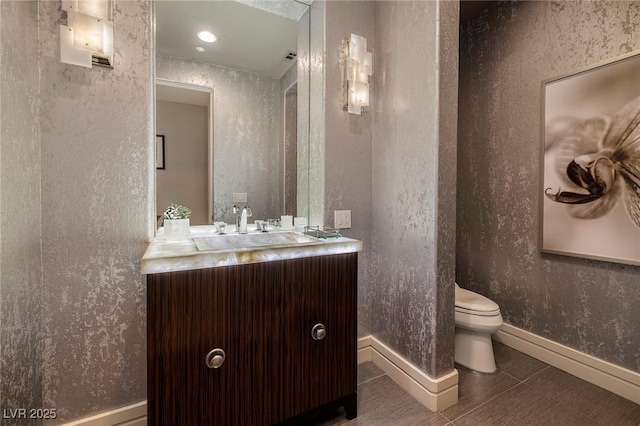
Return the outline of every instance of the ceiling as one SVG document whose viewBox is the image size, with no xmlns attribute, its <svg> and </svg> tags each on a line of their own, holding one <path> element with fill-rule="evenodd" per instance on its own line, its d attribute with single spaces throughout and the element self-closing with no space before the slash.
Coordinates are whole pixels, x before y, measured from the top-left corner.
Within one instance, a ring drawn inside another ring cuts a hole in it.
<svg viewBox="0 0 640 426">
<path fill-rule="evenodd" d="M 279 79 L 295 61 L 284 59 L 288 52 L 297 52 L 298 23 L 295 19 L 303 15 L 308 7 L 292 0 L 279 1 L 263 0 L 244 0 L 234 1 L 226 0 L 204 1 L 163 0 L 155 2 L 156 20 L 156 45 L 157 53 L 244 70 Z M 215 34 L 218 40 L 213 43 L 206 43 L 197 38 L 196 32 L 206 30 Z M 195 50 L 196 46 L 206 48 L 205 52 L 200 53 Z"/>
</svg>

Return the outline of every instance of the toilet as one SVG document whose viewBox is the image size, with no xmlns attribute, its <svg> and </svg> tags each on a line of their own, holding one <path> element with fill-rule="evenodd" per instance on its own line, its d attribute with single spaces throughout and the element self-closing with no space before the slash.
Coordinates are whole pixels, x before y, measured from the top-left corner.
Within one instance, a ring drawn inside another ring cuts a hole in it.
<svg viewBox="0 0 640 426">
<path fill-rule="evenodd" d="M 456 363 L 476 371 L 486 373 L 492 373 L 496 371 L 491 335 L 499 330 L 503 322 L 499 307 L 495 302 L 479 294 L 460 288 L 456 282 L 455 287 L 455 323 L 454 358 Z"/>
</svg>

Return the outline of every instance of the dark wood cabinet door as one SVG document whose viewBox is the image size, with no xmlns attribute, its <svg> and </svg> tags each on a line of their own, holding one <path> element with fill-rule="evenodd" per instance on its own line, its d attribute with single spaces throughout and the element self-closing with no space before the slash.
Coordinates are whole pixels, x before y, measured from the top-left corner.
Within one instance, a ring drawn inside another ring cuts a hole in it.
<svg viewBox="0 0 640 426">
<path fill-rule="evenodd" d="M 268 426 L 288 419 L 356 392 L 356 357 L 357 253 L 345 254 L 160 274 L 148 276 L 148 425 L 235 425 Z M 220 368 L 213 369 L 204 364 L 207 353 L 217 347 L 225 351 L 225 360 Z M 317 324 L 323 324 L 327 335 L 321 340 L 313 340 L 312 329 Z"/>
<path fill-rule="evenodd" d="M 247 331 L 252 329 L 253 321 L 252 314 L 259 292 L 255 290 L 257 283 L 248 268 L 213 268 L 148 276 L 148 371 L 149 425 L 259 425 L 260 413 L 255 410 L 254 378 L 250 370 L 255 348 L 251 341 L 247 341 Z M 223 349 L 226 356 L 223 365 L 215 370 L 204 364 L 207 353 L 216 348 Z"/>
<path fill-rule="evenodd" d="M 269 304 L 274 307 L 271 328 L 279 331 L 263 349 L 272 353 L 266 357 L 273 361 L 271 379 L 272 397 L 270 403 L 274 408 L 272 419 L 275 423 L 306 412 L 356 392 L 357 384 L 356 372 L 357 368 L 356 306 L 357 294 L 357 253 L 307 258 L 283 262 L 278 275 L 285 278 L 279 282 L 274 280 L 268 284 L 272 290 L 268 291 Z M 327 332 L 322 340 L 314 340 L 312 330 L 316 324 L 322 324 Z"/>
<path fill-rule="evenodd" d="M 303 373 L 299 375 L 296 385 L 304 412 L 355 392 L 357 387 L 357 334 L 356 325 L 357 311 L 357 253 L 311 258 L 303 264 L 303 270 L 296 285 L 302 286 L 302 293 L 300 310 L 302 330 L 300 330 L 303 350 L 302 363 L 299 368 Z M 319 340 L 314 340 L 312 330 L 316 325 L 324 327 L 325 337 Z"/>
</svg>

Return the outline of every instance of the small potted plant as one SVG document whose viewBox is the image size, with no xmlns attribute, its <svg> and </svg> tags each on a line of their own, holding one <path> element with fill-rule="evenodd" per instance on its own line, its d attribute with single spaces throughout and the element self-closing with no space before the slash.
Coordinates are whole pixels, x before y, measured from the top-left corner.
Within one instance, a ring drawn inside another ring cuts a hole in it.
<svg viewBox="0 0 640 426">
<path fill-rule="evenodd" d="M 189 233 L 190 220 L 189 219 L 192 213 L 190 209 L 184 206 L 173 203 L 165 210 L 163 215 L 164 219 L 163 223 L 165 235 L 168 239 L 179 239 L 188 237 Z"/>
</svg>

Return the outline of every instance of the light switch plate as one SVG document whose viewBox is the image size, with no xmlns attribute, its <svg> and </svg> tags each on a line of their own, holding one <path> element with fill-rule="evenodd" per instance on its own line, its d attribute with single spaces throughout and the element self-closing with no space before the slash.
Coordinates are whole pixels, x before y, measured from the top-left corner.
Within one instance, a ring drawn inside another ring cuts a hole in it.
<svg viewBox="0 0 640 426">
<path fill-rule="evenodd" d="M 334 227 L 338 229 L 342 229 L 351 228 L 351 210 L 334 210 Z"/>
<path fill-rule="evenodd" d="M 233 202 L 236 203 L 236 202 L 241 203 L 246 203 L 247 201 L 247 193 L 233 193 Z"/>
</svg>

